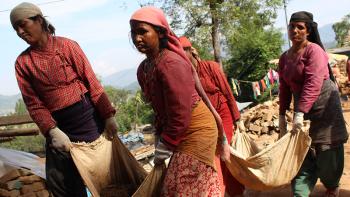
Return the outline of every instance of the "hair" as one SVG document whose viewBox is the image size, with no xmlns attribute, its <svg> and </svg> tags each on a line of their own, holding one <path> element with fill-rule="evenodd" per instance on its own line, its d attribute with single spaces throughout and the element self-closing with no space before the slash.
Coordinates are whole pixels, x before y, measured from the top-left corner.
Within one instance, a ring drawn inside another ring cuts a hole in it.
<svg viewBox="0 0 350 197">
<path fill-rule="evenodd" d="M 168 38 L 166 36 L 166 29 L 162 28 L 163 27 L 156 26 L 152 24 L 150 24 L 159 34 L 163 34 L 165 36 L 162 38 L 160 38 L 160 49 L 163 49 L 168 47 Z"/>
<path fill-rule="evenodd" d="M 55 27 L 50 23 L 41 15 L 38 15 L 28 18 L 34 21 L 36 21 L 40 19 L 43 21 L 42 26 L 42 27 L 44 31 L 49 33 L 50 34 L 55 35 Z"/>
</svg>

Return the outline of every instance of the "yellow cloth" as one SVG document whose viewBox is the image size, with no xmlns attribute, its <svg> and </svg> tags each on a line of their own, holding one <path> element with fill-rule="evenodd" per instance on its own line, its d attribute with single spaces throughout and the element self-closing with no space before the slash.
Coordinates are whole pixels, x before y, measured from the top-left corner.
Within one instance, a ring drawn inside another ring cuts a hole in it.
<svg viewBox="0 0 350 197">
<path fill-rule="evenodd" d="M 181 152 L 187 154 L 204 163 L 216 169 L 214 162 L 218 133 L 216 122 L 213 115 L 201 99 L 195 108 L 193 109 L 192 114 L 190 126 L 184 134 L 184 138 L 175 151 Z"/>
</svg>

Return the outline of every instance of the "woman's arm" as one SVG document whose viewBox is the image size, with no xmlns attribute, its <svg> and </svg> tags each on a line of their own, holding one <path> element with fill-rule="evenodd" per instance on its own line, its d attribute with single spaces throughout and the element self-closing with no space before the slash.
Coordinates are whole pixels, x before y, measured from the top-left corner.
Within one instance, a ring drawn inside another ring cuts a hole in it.
<svg viewBox="0 0 350 197">
<path fill-rule="evenodd" d="M 39 97 L 36 91 L 33 89 L 32 84 L 30 79 L 26 73 L 21 67 L 19 62 L 17 61 L 15 66 L 16 72 L 16 76 L 19 88 L 21 92 L 23 100 L 26 105 L 28 111 L 30 115 L 33 120 L 37 125 L 44 136 L 48 136 L 48 131 L 56 126 L 56 122 L 51 115 L 50 111 L 46 108 L 44 104 Z"/>
</svg>

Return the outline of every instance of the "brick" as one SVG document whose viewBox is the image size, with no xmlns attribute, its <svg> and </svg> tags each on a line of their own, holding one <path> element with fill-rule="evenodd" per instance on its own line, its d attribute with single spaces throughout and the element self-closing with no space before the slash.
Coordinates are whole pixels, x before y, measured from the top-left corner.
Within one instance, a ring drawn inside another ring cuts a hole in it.
<svg viewBox="0 0 350 197">
<path fill-rule="evenodd" d="M 0 196 L 2 197 L 6 197 L 10 196 L 10 192 L 7 190 L 0 188 Z"/>
<path fill-rule="evenodd" d="M 36 197 L 36 193 L 32 192 L 28 192 L 30 193 L 23 194 L 18 197 Z"/>
<path fill-rule="evenodd" d="M 260 132 L 262 129 L 262 127 L 252 124 L 250 124 L 249 129 L 251 131 L 253 131 L 257 133 L 261 133 Z"/>
<path fill-rule="evenodd" d="M 267 134 L 269 130 L 269 128 L 267 127 L 262 127 L 261 134 Z"/>
<path fill-rule="evenodd" d="M 50 196 L 48 191 L 46 190 L 40 190 L 42 191 L 38 191 L 36 194 L 37 197 L 49 197 Z"/>
<path fill-rule="evenodd" d="M 269 122 L 272 121 L 273 114 L 270 112 L 271 113 L 267 112 L 269 113 L 265 113 L 263 119 L 265 122 Z"/>
<path fill-rule="evenodd" d="M 23 169 L 19 169 L 19 171 L 22 177 L 23 176 L 28 176 L 33 175 L 30 171 Z"/>
<path fill-rule="evenodd" d="M 9 193 L 11 194 L 8 196 L 12 197 L 16 197 L 20 196 L 20 191 L 18 190 L 11 190 Z"/>
<path fill-rule="evenodd" d="M 12 170 L 4 175 L 0 178 L 0 183 L 5 183 L 9 181 L 13 180 L 19 177 L 20 176 L 21 176 L 20 172 L 18 170 L 14 169 L 15 170 Z"/>
<path fill-rule="evenodd" d="M 1 188 L 9 190 L 17 189 L 21 189 L 22 185 L 22 183 L 18 180 L 11 180 L 13 181 L 9 181 L 5 183 L 0 183 Z"/>
<path fill-rule="evenodd" d="M 34 182 L 34 183 L 27 185 L 23 185 L 21 189 L 21 194 L 25 194 L 27 193 L 39 191 L 45 189 L 46 187 L 44 182 Z"/>
<path fill-rule="evenodd" d="M 42 181 L 42 180 L 43 179 L 38 176 L 34 175 L 29 175 L 31 176 L 23 176 L 18 178 L 18 180 L 19 180 L 24 184 L 30 184 L 35 182 Z"/>
</svg>

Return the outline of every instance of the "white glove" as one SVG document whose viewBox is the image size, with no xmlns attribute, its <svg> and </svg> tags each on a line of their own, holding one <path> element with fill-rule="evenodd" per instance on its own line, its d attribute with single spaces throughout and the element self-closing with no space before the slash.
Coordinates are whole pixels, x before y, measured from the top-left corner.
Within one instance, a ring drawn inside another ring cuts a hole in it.
<svg viewBox="0 0 350 197">
<path fill-rule="evenodd" d="M 294 115 L 293 122 L 293 126 L 292 133 L 294 133 L 294 134 L 300 131 L 302 131 L 303 124 L 304 118 L 304 113 L 300 112 L 296 112 Z"/>
<path fill-rule="evenodd" d="M 154 160 L 154 164 L 156 165 L 160 165 L 164 164 L 164 161 L 172 156 L 173 152 L 169 149 L 168 148 L 163 142 L 159 141 L 156 146 Z"/>
<path fill-rule="evenodd" d="M 107 134 L 107 136 L 109 139 L 113 139 L 116 135 L 118 130 L 117 124 L 115 120 L 114 116 L 111 117 L 106 119 L 105 122 L 105 130 Z"/>
<path fill-rule="evenodd" d="M 279 115 L 279 128 L 280 132 L 279 136 L 281 137 L 285 135 L 287 132 L 287 125 L 286 116 L 284 115 Z"/>
<path fill-rule="evenodd" d="M 52 141 L 51 142 L 52 146 L 56 149 L 60 150 L 61 151 L 69 152 L 72 145 L 70 140 L 68 136 L 62 131 L 59 128 L 55 127 L 49 131 L 49 135 L 50 135 Z"/>
</svg>

